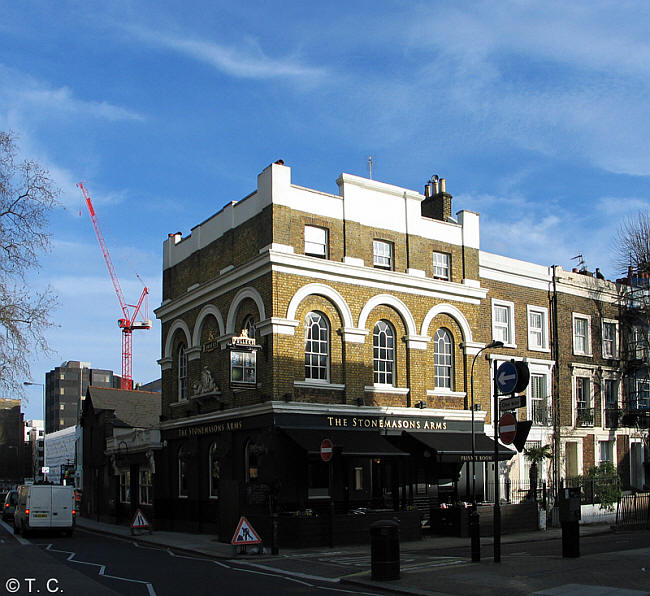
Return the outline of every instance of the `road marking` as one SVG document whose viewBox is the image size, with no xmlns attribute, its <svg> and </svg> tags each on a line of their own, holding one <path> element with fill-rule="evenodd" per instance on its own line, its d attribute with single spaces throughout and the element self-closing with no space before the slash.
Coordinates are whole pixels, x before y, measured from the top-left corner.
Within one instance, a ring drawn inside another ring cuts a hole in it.
<svg viewBox="0 0 650 596">
<path fill-rule="evenodd" d="M 306 574 L 299 572 L 290 571 L 246 561 L 230 561 L 240 564 L 246 565 L 284 575 L 289 575 L 306 579 L 310 579 L 316 581 L 321 581 L 329 583 L 340 583 L 340 578 L 329 578 L 321 576 Z"/>
<path fill-rule="evenodd" d="M 14 528 L 1 519 L 0 524 L 8 533 L 12 535 L 14 539 L 23 545 L 31 545 L 32 543 L 28 540 L 20 536 L 13 533 Z"/>
<path fill-rule="evenodd" d="M 148 592 L 150 596 L 157 596 L 154 588 L 152 584 L 143 580 L 140 580 L 115 576 L 105 573 L 106 566 L 101 564 L 85 561 L 75 560 L 76 554 L 75 552 L 55 549 L 52 544 L 47 544 L 46 550 L 65 554 L 69 555 L 66 560 L 73 563 L 88 565 L 99 567 L 98 575 L 113 579 L 135 583 L 144 584 L 147 588 Z"/>
</svg>

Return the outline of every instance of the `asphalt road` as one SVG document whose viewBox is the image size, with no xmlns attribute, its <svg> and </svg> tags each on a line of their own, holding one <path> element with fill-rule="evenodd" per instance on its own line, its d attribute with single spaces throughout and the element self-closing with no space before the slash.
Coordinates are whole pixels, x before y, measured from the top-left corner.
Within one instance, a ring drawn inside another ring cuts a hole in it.
<svg viewBox="0 0 650 596">
<path fill-rule="evenodd" d="M 380 594 L 382 590 L 369 590 L 311 578 L 307 573 L 293 578 L 269 570 L 240 565 L 235 561 L 221 561 L 136 544 L 133 540 L 119 539 L 78 529 L 72 537 L 49 533 L 35 533 L 27 539 L 14 536 L 8 525 L 3 523 L 0 534 L 0 594 L 54 593 L 69 596 L 116 594 L 139 596 L 196 596 L 206 594 L 232 594 L 297 595 L 332 596 L 333 592 L 357 594 Z"/>
</svg>

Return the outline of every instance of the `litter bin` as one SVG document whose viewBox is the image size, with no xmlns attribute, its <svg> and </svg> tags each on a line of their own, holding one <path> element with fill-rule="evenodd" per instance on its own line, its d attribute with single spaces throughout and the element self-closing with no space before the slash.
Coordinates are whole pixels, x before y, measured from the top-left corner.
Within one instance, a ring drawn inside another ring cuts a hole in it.
<svg viewBox="0 0 650 596">
<path fill-rule="evenodd" d="M 383 581 L 396 579 L 400 578 L 399 526 L 398 522 L 390 520 L 380 520 L 370 524 L 371 554 L 371 575 L 373 580 Z"/>
</svg>

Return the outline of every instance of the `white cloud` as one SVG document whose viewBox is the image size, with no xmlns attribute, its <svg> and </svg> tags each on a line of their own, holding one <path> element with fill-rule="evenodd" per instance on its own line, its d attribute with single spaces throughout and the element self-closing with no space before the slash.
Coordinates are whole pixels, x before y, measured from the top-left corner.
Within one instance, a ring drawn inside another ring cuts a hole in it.
<svg viewBox="0 0 650 596">
<path fill-rule="evenodd" d="M 144 121 L 144 116 L 132 110 L 103 101 L 85 100 L 79 98 L 67 87 L 52 87 L 47 82 L 38 80 L 31 75 L 19 72 L 0 63 L 0 107 L 4 110 L 14 110 L 20 114 L 27 116 L 37 110 L 41 115 L 53 112 L 78 117 L 89 117 L 103 119 L 111 122 L 122 121 Z"/>
<path fill-rule="evenodd" d="M 295 56 L 280 58 L 269 57 L 256 42 L 249 40 L 245 43 L 237 47 L 230 47 L 212 42 L 193 38 L 162 34 L 158 32 L 154 32 L 141 27 L 129 26 L 128 30 L 134 34 L 141 40 L 155 46 L 161 46 L 178 52 L 205 63 L 228 75 L 239 78 L 258 79 L 270 79 L 279 78 L 298 79 L 303 82 L 315 82 L 322 78 L 326 73 L 324 69 L 305 65 Z"/>
</svg>

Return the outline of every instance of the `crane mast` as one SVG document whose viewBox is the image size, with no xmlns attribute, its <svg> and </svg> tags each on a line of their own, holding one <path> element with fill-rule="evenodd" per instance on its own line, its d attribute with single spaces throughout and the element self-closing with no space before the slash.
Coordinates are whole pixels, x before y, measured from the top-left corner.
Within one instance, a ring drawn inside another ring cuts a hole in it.
<svg viewBox="0 0 650 596">
<path fill-rule="evenodd" d="M 131 390 L 133 386 L 132 375 L 132 331 L 138 329 L 151 329 L 151 320 L 135 321 L 148 294 L 148 288 L 145 286 L 137 304 L 133 305 L 127 303 L 123 293 L 105 241 L 89 194 L 81 182 L 77 184 L 83 194 L 102 253 L 121 308 L 123 317 L 118 320 L 118 325 L 122 330 L 122 369 L 121 388 Z"/>
</svg>

